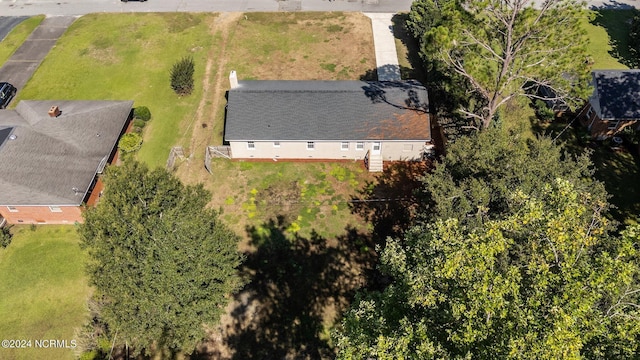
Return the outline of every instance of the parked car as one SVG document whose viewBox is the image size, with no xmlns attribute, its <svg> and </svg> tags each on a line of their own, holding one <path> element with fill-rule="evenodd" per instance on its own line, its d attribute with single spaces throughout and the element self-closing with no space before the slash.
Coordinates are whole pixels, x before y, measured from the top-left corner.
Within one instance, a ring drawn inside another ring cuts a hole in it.
<svg viewBox="0 0 640 360">
<path fill-rule="evenodd" d="M 17 90 L 14 86 L 6 82 L 0 82 L 0 109 L 3 109 L 7 107 L 11 100 L 15 97 Z"/>
</svg>

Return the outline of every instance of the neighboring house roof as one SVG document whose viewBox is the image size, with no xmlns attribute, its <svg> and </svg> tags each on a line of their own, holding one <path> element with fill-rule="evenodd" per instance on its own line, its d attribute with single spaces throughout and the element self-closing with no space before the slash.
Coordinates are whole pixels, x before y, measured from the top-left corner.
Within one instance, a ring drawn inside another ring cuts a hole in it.
<svg viewBox="0 0 640 360">
<path fill-rule="evenodd" d="M 240 81 L 238 86 L 229 90 L 225 130 L 225 140 L 230 141 L 326 141 L 369 140 L 431 140 L 428 110 L 427 89 L 416 81 L 379 82 L 374 81 Z"/>
<path fill-rule="evenodd" d="M 20 102 L 15 110 L 0 110 L 0 133 L 7 133 L 7 137 L 0 136 L 0 205 L 80 205 L 93 181 L 97 172 L 101 170 L 117 142 L 129 117 L 133 101 L 44 101 L 30 100 Z M 54 105 L 59 107 L 62 112 L 58 117 L 53 118 L 48 115 L 49 109 Z"/>
<path fill-rule="evenodd" d="M 627 119 L 640 119 L 640 70 L 599 70 L 593 72 L 593 77 L 594 93 L 590 99 L 590 103 L 599 118 L 608 120 Z"/>
</svg>

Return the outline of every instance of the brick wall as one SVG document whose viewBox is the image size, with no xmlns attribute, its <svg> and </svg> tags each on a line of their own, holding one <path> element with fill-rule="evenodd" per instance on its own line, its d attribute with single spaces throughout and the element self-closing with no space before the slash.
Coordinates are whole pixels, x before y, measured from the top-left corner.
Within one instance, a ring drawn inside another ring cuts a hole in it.
<svg viewBox="0 0 640 360">
<path fill-rule="evenodd" d="M 636 124 L 637 120 L 606 121 L 599 118 L 595 113 L 595 111 L 589 111 L 592 107 L 588 104 L 580 113 L 580 122 L 585 126 L 589 128 L 592 137 L 598 139 L 604 139 L 613 136 L 626 127 Z M 609 128 L 613 123 L 616 127 Z"/>
<path fill-rule="evenodd" d="M 20 206 L 12 207 L 11 210 L 6 206 L 0 206 L 0 215 L 6 219 L 8 223 L 13 224 L 72 224 L 76 222 L 82 222 L 82 211 L 80 207 L 76 206 L 61 206 L 53 210 L 48 206 Z"/>
</svg>

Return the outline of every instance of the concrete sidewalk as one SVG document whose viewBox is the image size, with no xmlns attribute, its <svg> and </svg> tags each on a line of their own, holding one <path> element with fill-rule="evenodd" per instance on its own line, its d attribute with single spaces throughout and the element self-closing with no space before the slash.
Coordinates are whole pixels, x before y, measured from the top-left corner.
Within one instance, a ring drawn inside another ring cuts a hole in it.
<svg viewBox="0 0 640 360">
<path fill-rule="evenodd" d="M 20 90 L 28 81 L 46 56 L 56 43 L 59 38 L 76 19 L 78 17 L 72 16 L 52 16 L 44 19 L 41 23 L 0 69 L 0 81 L 5 81 L 12 84 Z"/>
<path fill-rule="evenodd" d="M 401 80 L 400 67 L 399 65 L 393 32 L 392 17 L 396 14 L 390 13 L 365 13 L 365 15 L 371 19 L 376 57 L 377 71 L 379 81 L 397 81 Z"/>
</svg>

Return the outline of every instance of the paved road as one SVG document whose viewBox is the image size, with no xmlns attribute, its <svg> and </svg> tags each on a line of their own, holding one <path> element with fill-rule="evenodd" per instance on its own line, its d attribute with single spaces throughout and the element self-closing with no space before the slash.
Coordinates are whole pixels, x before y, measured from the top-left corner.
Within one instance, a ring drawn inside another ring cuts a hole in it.
<svg viewBox="0 0 640 360">
<path fill-rule="evenodd" d="M 164 12 L 186 11 L 197 12 L 209 12 L 232 11 L 248 12 L 253 11 L 350 11 L 373 12 L 397 12 L 409 10 L 412 0 L 289 0 L 282 1 L 272 0 L 150 0 L 146 2 L 130 1 L 125 3 L 117 0 L 0 0 L 0 13 L 4 16 L 19 16 L 43 14 L 52 15 L 79 15 L 100 12 L 149 12 L 153 11 Z"/>
</svg>

